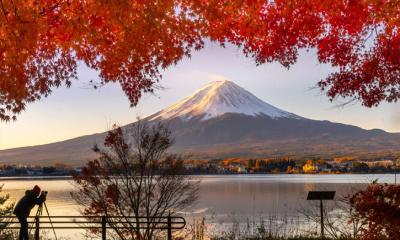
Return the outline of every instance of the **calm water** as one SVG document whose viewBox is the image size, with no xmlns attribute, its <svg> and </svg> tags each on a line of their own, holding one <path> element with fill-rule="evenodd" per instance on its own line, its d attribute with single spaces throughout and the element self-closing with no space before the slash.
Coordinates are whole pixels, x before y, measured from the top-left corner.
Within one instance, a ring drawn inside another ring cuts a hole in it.
<svg viewBox="0 0 400 240">
<path fill-rule="evenodd" d="M 394 175 L 366 175 L 350 174 L 348 175 L 229 175 L 201 176 L 200 198 L 197 204 L 182 214 L 190 218 L 205 216 L 208 222 L 219 223 L 231 222 L 233 218 L 239 219 L 250 218 L 264 218 L 270 216 L 286 216 L 295 217 L 299 215 L 299 210 L 309 208 L 313 204 L 305 200 L 309 190 L 330 190 L 337 191 L 337 196 L 342 196 L 353 192 L 364 187 L 368 183 L 376 179 L 380 182 L 394 183 Z M 4 192 L 10 194 L 12 200 L 16 201 L 23 195 L 26 189 L 31 189 L 34 185 L 38 185 L 44 190 L 49 191 L 47 205 L 51 215 L 79 215 L 79 209 L 69 194 L 74 190 L 70 180 L 50 179 L 20 179 L 16 180 L 0 179 L 0 183 L 4 185 Z M 60 235 L 68 236 L 72 239 L 79 239 L 77 231 L 60 231 Z M 34 208 L 32 214 L 36 213 Z"/>
</svg>

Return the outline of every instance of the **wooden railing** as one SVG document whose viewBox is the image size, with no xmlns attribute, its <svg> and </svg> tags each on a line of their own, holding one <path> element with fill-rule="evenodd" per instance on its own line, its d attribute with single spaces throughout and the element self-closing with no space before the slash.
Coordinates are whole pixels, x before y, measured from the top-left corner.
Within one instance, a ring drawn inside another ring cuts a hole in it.
<svg viewBox="0 0 400 240">
<path fill-rule="evenodd" d="M 134 230 L 142 230 L 151 228 L 155 230 L 167 230 L 167 239 L 172 240 L 172 230 L 180 230 L 184 228 L 187 223 L 183 217 L 167 215 L 169 216 L 151 217 L 117 216 L 49 216 L 37 216 L 28 217 L 28 223 L 29 229 L 34 229 L 35 233 L 35 240 L 40 240 L 40 230 L 51 230 L 55 231 L 57 229 L 101 229 L 102 240 L 107 240 L 107 229 L 126 229 L 128 224 Z M 19 229 L 18 222 L 14 216 L 5 216 L 0 218 L 4 220 L 0 223 L 5 225 L 0 227 L 3 229 Z M 113 219 L 124 219 L 120 221 L 116 221 Z"/>
</svg>

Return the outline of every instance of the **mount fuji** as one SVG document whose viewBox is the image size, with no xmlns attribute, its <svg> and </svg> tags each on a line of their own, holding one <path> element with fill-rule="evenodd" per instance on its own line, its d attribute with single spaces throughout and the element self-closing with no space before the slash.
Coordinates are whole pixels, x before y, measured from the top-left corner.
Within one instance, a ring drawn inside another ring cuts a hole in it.
<svg viewBox="0 0 400 240">
<path fill-rule="evenodd" d="M 200 120 L 207 120 L 221 116 L 227 113 L 241 114 L 255 117 L 260 116 L 268 116 L 275 119 L 280 118 L 296 118 L 300 119 L 300 117 L 296 115 L 277 108 L 261 100 L 243 88 L 230 81 L 225 80 L 223 81 L 216 81 L 208 84 L 180 102 L 176 103 L 157 113 L 148 120 L 161 120 L 179 117 L 184 121 L 189 121 L 190 119 L 197 118 Z"/>
<path fill-rule="evenodd" d="M 389 133 L 379 129 L 367 130 L 351 125 L 309 119 L 280 109 L 265 102 L 231 81 L 216 81 L 208 84 L 183 100 L 143 119 L 151 124 L 160 122 L 166 125 L 171 129 L 175 142 L 171 151 L 190 154 L 194 157 L 203 159 L 230 157 L 260 157 L 283 156 L 341 156 L 351 154 L 359 154 L 400 152 L 399 140 L 400 134 L 394 133 Z M 91 150 L 92 146 L 96 143 L 101 145 L 106 133 L 100 133 L 49 144 L 4 150 L 0 151 L 0 163 L 15 163 L 47 165 L 56 162 L 68 163 L 77 166 L 82 165 L 86 161 L 95 157 Z M 130 128 L 134 123 L 130 123 L 123 128 Z"/>
</svg>

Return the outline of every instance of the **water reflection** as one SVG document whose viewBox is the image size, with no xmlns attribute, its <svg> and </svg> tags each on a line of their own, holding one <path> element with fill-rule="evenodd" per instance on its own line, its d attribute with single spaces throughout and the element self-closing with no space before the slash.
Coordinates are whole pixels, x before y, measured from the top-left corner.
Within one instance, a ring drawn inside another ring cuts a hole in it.
<svg viewBox="0 0 400 240">
<path fill-rule="evenodd" d="M 191 208 L 186 210 L 186 216 L 195 217 L 205 216 L 211 221 L 222 223 L 230 222 L 234 217 L 238 219 L 259 219 L 272 216 L 278 217 L 285 216 L 289 216 L 295 218 L 299 216 L 299 209 L 309 207 L 313 204 L 306 201 L 307 191 L 316 190 L 328 190 L 337 191 L 337 196 L 344 196 L 364 187 L 373 180 L 379 179 L 379 182 L 394 182 L 394 175 L 361 175 L 351 174 L 349 175 L 254 175 L 198 176 L 202 180 L 200 190 L 200 198 L 197 204 Z M 70 216 L 79 214 L 79 208 L 70 196 L 70 192 L 74 190 L 70 180 L 64 180 L 50 179 L 43 180 L 37 179 L 7 180 L 1 179 L 0 183 L 4 185 L 4 192 L 10 194 L 11 199 L 15 201 L 24 195 L 26 189 L 31 189 L 34 185 L 38 185 L 44 190 L 49 191 L 47 203 L 49 210 L 52 215 L 68 215 Z M 36 212 L 35 208 L 32 212 Z"/>
</svg>

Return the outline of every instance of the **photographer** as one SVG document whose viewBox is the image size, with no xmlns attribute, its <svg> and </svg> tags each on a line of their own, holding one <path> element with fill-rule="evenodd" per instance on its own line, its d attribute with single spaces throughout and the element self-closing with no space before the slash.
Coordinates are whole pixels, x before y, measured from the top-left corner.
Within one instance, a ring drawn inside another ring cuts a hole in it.
<svg viewBox="0 0 400 240">
<path fill-rule="evenodd" d="M 29 239 L 28 228 L 27 218 L 30 214 L 31 209 L 36 205 L 41 205 L 46 199 L 46 192 L 41 192 L 41 190 L 39 186 L 35 185 L 33 189 L 32 190 L 28 190 L 25 192 L 25 196 L 20 199 L 15 208 L 13 213 L 15 214 L 19 221 L 21 226 L 19 234 L 19 240 L 27 240 Z"/>
</svg>

